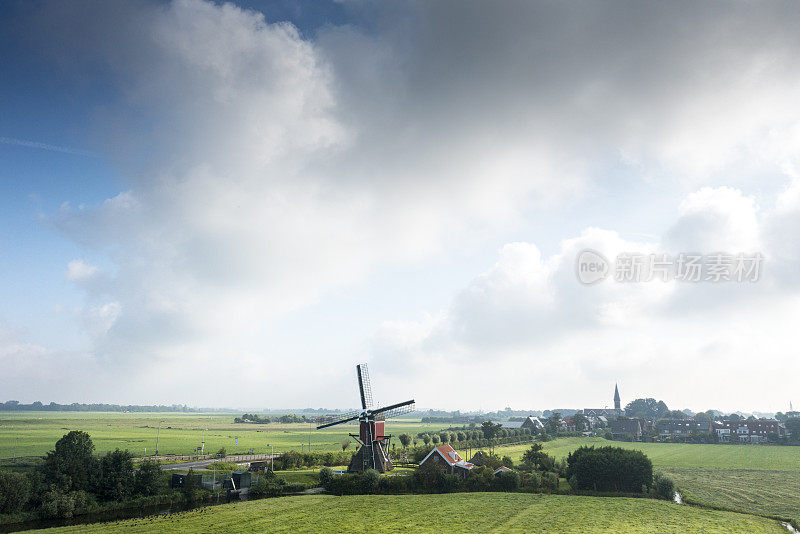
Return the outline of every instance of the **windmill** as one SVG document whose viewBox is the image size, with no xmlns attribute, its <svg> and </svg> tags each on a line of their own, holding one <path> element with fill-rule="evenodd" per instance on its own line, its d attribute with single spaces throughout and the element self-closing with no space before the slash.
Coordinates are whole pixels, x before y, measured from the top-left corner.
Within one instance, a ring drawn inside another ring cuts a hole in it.
<svg viewBox="0 0 800 534">
<path fill-rule="evenodd" d="M 366 364 L 358 364 L 356 368 L 362 409 L 341 415 L 324 418 L 316 428 L 321 429 L 357 420 L 359 421 L 359 434 L 350 434 L 361 446 L 354 456 L 348 468 L 348 472 L 359 472 L 368 469 L 375 469 L 383 473 L 393 467 L 388 453 L 389 443 L 391 436 L 385 434 L 385 420 L 414 411 L 415 403 L 413 399 L 407 401 L 378 408 L 373 408 L 373 401 L 368 369 Z"/>
</svg>

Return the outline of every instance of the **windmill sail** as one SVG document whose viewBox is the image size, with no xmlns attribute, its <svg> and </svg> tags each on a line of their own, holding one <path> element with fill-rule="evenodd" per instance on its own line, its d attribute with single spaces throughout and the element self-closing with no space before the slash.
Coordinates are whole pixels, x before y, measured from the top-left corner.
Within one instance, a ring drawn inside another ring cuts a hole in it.
<svg viewBox="0 0 800 534">
<path fill-rule="evenodd" d="M 357 364 L 357 373 L 362 409 L 371 409 L 373 405 L 373 400 L 368 368 L 366 364 Z"/>
<path fill-rule="evenodd" d="M 319 424 L 315 429 L 320 429 L 356 420 L 358 420 L 362 412 L 360 411 L 354 411 L 344 414 L 338 414 L 336 415 L 323 417 L 318 419 Z"/>
</svg>

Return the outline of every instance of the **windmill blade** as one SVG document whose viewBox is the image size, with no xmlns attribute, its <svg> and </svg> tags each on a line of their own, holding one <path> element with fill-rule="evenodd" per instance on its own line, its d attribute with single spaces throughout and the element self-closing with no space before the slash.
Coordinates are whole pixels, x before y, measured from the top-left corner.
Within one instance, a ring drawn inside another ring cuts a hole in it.
<svg viewBox="0 0 800 534">
<path fill-rule="evenodd" d="M 358 419 L 362 412 L 358 411 L 353 411 L 345 414 L 340 414 L 319 418 L 317 422 L 320 423 L 316 428 L 317 430 L 353 421 Z"/>
<path fill-rule="evenodd" d="M 362 409 L 371 409 L 373 405 L 373 400 L 371 387 L 368 368 L 366 364 L 362 363 L 357 365 L 357 374 L 359 386 L 360 397 L 362 405 Z"/>
<path fill-rule="evenodd" d="M 415 402 L 414 399 L 407 401 L 372 410 L 370 413 L 374 416 L 376 420 L 383 420 L 400 416 L 414 411 L 415 409 Z"/>
</svg>

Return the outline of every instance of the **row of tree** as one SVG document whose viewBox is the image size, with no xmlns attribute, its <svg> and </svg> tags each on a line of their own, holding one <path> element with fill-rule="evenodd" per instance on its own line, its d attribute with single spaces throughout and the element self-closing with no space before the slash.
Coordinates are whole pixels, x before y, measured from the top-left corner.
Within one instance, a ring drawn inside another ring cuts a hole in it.
<svg viewBox="0 0 800 534">
<path fill-rule="evenodd" d="M 28 473 L 0 472 L 0 513 L 12 514 L 24 511 L 34 511 L 43 517 L 71 517 L 75 510 L 92 508 L 95 504 L 115 501 L 122 502 L 135 498 L 153 496 L 166 487 L 160 466 L 157 462 L 143 461 L 135 471 L 132 456 L 126 451 L 116 450 L 98 458 L 94 454 L 95 447 L 87 432 L 72 431 L 58 440 L 54 449 L 47 454 L 43 463 Z"/>
</svg>

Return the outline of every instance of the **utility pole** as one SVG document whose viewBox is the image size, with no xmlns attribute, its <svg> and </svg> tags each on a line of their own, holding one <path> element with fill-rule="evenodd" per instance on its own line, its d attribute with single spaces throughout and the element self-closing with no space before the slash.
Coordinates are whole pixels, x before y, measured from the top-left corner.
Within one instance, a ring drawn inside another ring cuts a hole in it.
<svg viewBox="0 0 800 534">
<path fill-rule="evenodd" d="M 205 454 L 204 453 L 204 449 L 205 443 L 204 434 L 207 429 L 204 429 L 203 431 L 201 447 L 201 455 Z"/>
<path fill-rule="evenodd" d="M 158 456 L 158 446 L 160 433 L 160 429 L 161 423 L 164 421 L 159 421 L 159 423 L 157 433 L 157 439 L 156 444 L 155 455 Z"/>
</svg>

